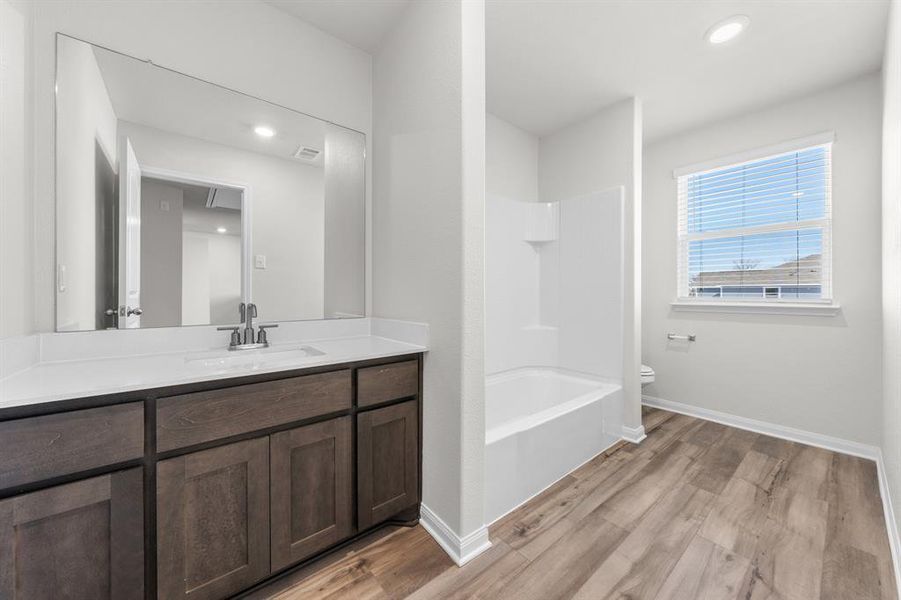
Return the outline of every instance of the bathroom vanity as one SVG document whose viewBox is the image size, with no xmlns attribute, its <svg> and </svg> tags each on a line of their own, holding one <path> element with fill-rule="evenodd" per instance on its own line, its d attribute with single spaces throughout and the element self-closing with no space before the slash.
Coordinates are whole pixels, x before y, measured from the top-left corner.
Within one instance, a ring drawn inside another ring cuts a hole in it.
<svg viewBox="0 0 901 600">
<path fill-rule="evenodd" d="M 161 598 L 216 599 L 237 595 L 387 523 L 413 524 L 418 520 L 421 476 L 422 353 L 392 356 L 48 402 L 27 403 L 0 409 L 0 597 L 32 600 L 58 597 L 59 590 L 77 591 L 77 597 L 126 599 Z"/>
<path fill-rule="evenodd" d="M 59 33 L 56 40 L 55 332 L 0 342 L 0 599 L 217 599 L 239 595 L 386 523 L 412 524 L 418 521 L 420 496 L 423 335 L 408 343 L 384 333 L 385 321 L 366 317 L 365 134 L 156 64 L 151 57 L 136 58 Z M 411 324 L 394 321 L 394 326 L 409 332 Z"/>
</svg>

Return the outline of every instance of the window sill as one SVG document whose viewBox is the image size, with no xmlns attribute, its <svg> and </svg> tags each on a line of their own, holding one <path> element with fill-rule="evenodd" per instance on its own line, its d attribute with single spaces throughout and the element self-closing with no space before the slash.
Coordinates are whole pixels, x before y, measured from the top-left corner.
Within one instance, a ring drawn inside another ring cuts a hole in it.
<svg viewBox="0 0 901 600">
<path fill-rule="evenodd" d="M 823 316 L 827 317 L 836 316 L 841 310 L 840 304 L 825 302 L 821 303 L 757 302 L 727 301 L 714 302 L 680 300 L 670 303 L 673 311 L 688 312 L 727 313 L 736 314 L 761 314 L 807 316 Z"/>
</svg>

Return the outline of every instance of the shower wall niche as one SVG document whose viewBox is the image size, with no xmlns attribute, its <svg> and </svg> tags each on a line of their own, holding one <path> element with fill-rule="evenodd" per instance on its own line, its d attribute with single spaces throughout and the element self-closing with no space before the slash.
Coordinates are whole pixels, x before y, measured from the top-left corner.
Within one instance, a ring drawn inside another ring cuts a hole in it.
<svg viewBox="0 0 901 600">
<path fill-rule="evenodd" d="M 486 294 L 487 300 L 487 371 L 489 375 L 526 367 L 548 367 L 618 381 L 622 380 L 623 316 L 623 188 L 617 187 L 555 202 L 526 202 L 489 194 L 487 210 Z"/>
</svg>

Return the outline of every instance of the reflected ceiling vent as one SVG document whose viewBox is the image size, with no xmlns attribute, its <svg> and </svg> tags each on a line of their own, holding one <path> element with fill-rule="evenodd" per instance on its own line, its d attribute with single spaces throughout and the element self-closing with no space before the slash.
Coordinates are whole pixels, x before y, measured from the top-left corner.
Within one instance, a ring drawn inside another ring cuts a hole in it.
<svg viewBox="0 0 901 600">
<path fill-rule="evenodd" d="M 313 161 L 320 155 L 320 150 L 310 147 L 304 146 L 300 146 L 296 152 L 294 153 L 294 157 L 301 160 L 309 161 Z"/>
<path fill-rule="evenodd" d="M 241 210 L 241 206 L 243 194 L 241 190 L 233 188 L 221 188 L 211 187 L 208 192 L 206 204 L 206 208 L 222 208 L 234 210 Z"/>
</svg>

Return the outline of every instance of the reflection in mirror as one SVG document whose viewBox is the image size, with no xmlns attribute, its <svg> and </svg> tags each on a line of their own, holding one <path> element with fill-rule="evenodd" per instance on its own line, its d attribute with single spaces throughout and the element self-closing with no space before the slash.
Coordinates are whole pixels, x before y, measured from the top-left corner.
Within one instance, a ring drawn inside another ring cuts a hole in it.
<svg viewBox="0 0 901 600">
<path fill-rule="evenodd" d="M 262 321 L 358 317 L 364 314 L 364 135 L 221 87 L 59 34 L 57 46 L 57 330 L 237 324 L 239 302 L 255 302 Z"/>
<path fill-rule="evenodd" d="M 215 324 L 220 325 L 234 322 L 236 308 L 241 301 L 241 226 L 242 190 L 143 176 L 141 180 L 141 327 Z"/>
</svg>

